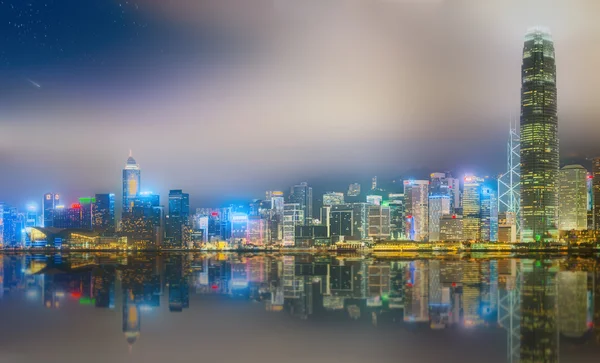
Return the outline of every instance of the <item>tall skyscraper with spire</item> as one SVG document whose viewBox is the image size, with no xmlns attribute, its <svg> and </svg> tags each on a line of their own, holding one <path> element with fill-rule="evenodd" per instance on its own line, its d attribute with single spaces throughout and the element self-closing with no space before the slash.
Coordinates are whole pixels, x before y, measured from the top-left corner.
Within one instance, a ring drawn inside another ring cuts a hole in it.
<svg viewBox="0 0 600 363">
<path fill-rule="evenodd" d="M 522 242 L 539 242 L 556 240 L 558 236 L 558 189 L 559 155 L 556 72 L 554 44 L 550 32 L 544 28 L 537 27 L 529 30 L 525 37 L 522 66 L 521 111 L 520 128 L 521 146 L 520 150 L 521 162 L 521 190 Z"/>
<path fill-rule="evenodd" d="M 123 184 L 123 214 L 131 212 L 135 198 L 139 197 L 140 193 L 141 181 L 141 174 L 140 167 L 132 156 L 131 149 L 127 160 L 125 168 L 123 170 L 122 180 Z"/>
</svg>

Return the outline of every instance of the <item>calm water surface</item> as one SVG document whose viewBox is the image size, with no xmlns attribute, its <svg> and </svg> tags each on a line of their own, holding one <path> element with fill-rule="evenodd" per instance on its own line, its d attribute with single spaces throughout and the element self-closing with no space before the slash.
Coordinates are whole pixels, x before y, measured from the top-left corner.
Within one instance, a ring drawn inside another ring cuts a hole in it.
<svg viewBox="0 0 600 363">
<path fill-rule="evenodd" d="M 181 362 L 185 361 L 244 362 L 532 362 L 600 362 L 600 265 L 597 259 L 534 257 L 530 259 L 500 258 L 496 259 L 450 256 L 435 258 L 314 255 L 190 254 L 97 254 L 45 255 L 0 255 L 0 362 Z"/>
</svg>

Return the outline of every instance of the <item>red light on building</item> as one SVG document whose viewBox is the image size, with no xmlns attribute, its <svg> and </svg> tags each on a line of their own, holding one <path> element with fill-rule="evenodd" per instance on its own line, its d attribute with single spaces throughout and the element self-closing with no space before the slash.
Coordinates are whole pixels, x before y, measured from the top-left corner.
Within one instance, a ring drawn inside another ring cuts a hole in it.
<svg viewBox="0 0 600 363">
<path fill-rule="evenodd" d="M 71 208 L 74 209 L 81 209 L 81 205 L 78 203 L 73 203 L 75 204 L 71 204 Z"/>
<path fill-rule="evenodd" d="M 454 282 L 450 285 L 453 287 L 456 287 L 457 284 Z"/>
<path fill-rule="evenodd" d="M 589 179 L 593 179 L 593 175 L 588 175 L 587 178 Z"/>
<path fill-rule="evenodd" d="M 409 283 L 406 284 L 407 287 L 413 287 L 413 284 L 409 282 Z"/>
<path fill-rule="evenodd" d="M 81 293 L 79 292 L 72 292 L 71 295 L 71 297 L 78 299 L 81 298 Z"/>
<path fill-rule="evenodd" d="M 215 217 L 218 216 L 218 212 L 211 212 L 211 216 Z"/>
<path fill-rule="evenodd" d="M 218 286 L 213 284 L 213 285 L 210 287 L 214 290 L 218 289 Z"/>
<path fill-rule="evenodd" d="M 408 219 L 412 219 L 412 215 L 408 215 L 407 218 Z"/>
<path fill-rule="evenodd" d="M 456 215 L 452 215 L 452 219 L 456 219 L 457 218 Z"/>
</svg>

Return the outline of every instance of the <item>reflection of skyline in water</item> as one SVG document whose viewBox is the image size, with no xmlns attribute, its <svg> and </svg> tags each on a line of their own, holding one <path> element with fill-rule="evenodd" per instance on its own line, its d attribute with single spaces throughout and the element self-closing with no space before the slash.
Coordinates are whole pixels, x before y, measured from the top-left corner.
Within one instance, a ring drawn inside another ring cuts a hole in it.
<svg viewBox="0 0 600 363">
<path fill-rule="evenodd" d="M 122 315 L 122 333 L 131 350 L 144 335 L 143 315 L 164 309 L 173 314 L 186 314 L 187 309 L 194 308 L 189 295 L 226 298 L 263 304 L 264 311 L 284 313 L 301 320 L 316 321 L 355 321 L 379 328 L 393 326 L 406 330 L 423 329 L 439 331 L 490 329 L 504 332 L 508 362 L 558 362 L 562 346 L 589 343 L 600 345 L 600 267 L 595 259 L 467 259 L 449 258 L 413 260 L 405 259 L 300 254 L 292 255 L 178 254 L 151 255 L 82 254 L 69 256 L 53 255 L 0 255 L 0 299 L 22 296 L 48 310 L 68 309 L 70 304 L 120 311 Z"/>
</svg>

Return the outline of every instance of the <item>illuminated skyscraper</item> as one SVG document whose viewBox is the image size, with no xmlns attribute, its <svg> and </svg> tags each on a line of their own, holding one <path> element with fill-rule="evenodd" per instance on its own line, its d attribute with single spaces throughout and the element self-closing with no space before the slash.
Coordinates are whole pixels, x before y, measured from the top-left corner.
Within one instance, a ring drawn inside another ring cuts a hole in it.
<svg viewBox="0 0 600 363">
<path fill-rule="evenodd" d="M 287 246 L 294 246 L 295 242 L 295 232 L 296 226 L 303 225 L 305 220 L 304 215 L 304 211 L 302 207 L 299 203 L 284 204 L 283 225 L 283 243 Z"/>
<path fill-rule="evenodd" d="M 404 195 L 406 219 L 407 231 L 407 236 L 410 240 L 419 241 L 425 241 L 428 237 L 428 195 L 429 181 L 425 180 L 406 180 L 404 183 Z"/>
<path fill-rule="evenodd" d="M 100 233 L 106 233 L 110 234 L 115 232 L 115 194 L 95 194 L 95 200 L 93 218 L 93 226 L 94 230 Z"/>
<path fill-rule="evenodd" d="M 451 195 L 444 194 L 446 195 L 429 195 L 429 241 L 440 241 L 440 221 L 443 215 L 447 215 L 451 214 L 451 207 L 452 199 Z"/>
<path fill-rule="evenodd" d="M 43 200 L 43 227 L 53 227 L 54 211 L 56 207 L 60 204 L 60 197 L 58 193 L 45 193 Z"/>
<path fill-rule="evenodd" d="M 123 186 L 123 214 L 131 212 L 134 203 L 134 199 L 140 195 L 141 179 L 141 171 L 139 166 L 133 157 L 131 151 L 130 152 L 126 165 L 123 171 L 123 176 L 122 180 Z"/>
<path fill-rule="evenodd" d="M 404 198 L 404 194 L 390 193 L 389 196 L 390 218 L 390 227 L 391 239 L 396 240 L 400 240 L 405 239 L 405 217 Z"/>
<path fill-rule="evenodd" d="M 460 207 L 460 193 L 459 180 L 455 178 L 452 178 L 450 174 L 442 173 L 431 173 L 430 176 L 430 181 L 429 194 L 432 196 L 439 196 L 446 195 L 450 196 L 451 211 L 454 212 L 455 209 Z"/>
<path fill-rule="evenodd" d="M 496 194 L 496 191 L 484 185 L 481 190 L 481 205 L 480 236 L 481 241 L 490 241 L 495 242 L 498 238 L 498 206 Z"/>
<path fill-rule="evenodd" d="M 569 165 L 562 168 L 559 173 L 559 229 L 564 231 L 577 230 L 587 230 L 587 171 L 582 165 Z"/>
<path fill-rule="evenodd" d="M 592 168 L 592 202 L 593 224 L 593 229 L 600 230 L 600 157 L 598 157 L 593 159 Z"/>
<path fill-rule="evenodd" d="M 303 182 L 297 185 L 296 185 L 291 188 L 290 198 L 290 203 L 299 203 L 304 213 L 304 224 L 308 225 L 312 224 L 313 214 L 313 205 L 312 188 L 308 186 L 307 182 Z"/>
<path fill-rule="evenodd" d="M 479 241 L 481 238 L 481 185 L 483 181 L 482 179 L 474 176 L 466 176 L 464 179 L 463 204 L 463 238 L 468 241 Z"/>
<path fill-rule="evenodd" d="M 171 239 L 175 246 L 182 246 L 182 228 L 188 225 L 189 216 L 190 212 L 189 207 L 189 193 L 183 193 L 182 190 L 170 190 L 169 195 L 168 215 L 166 225 L 166 230 L 167 238 L 171 238 Z"/>
<path fill-rule="evenodd" d="M 527 242 L 557 240 L 558 235 L 558 187 L 559 153 L 555 54 L 553 41 L 549 31 L 541 28 L 533 28 L 526 33 L 524 46 L 522 68 L 521 109 L 520 131 L 521 143 L 521 210 L 523 223 L 522 228 L 522 241 Z"/>
</svg>

